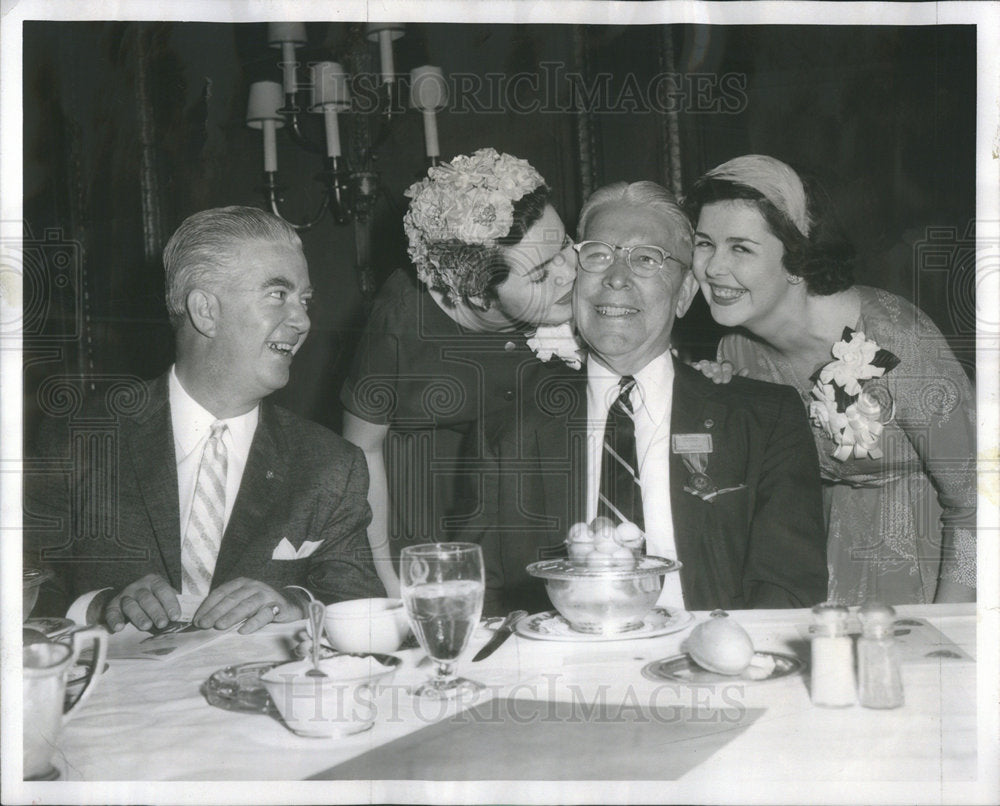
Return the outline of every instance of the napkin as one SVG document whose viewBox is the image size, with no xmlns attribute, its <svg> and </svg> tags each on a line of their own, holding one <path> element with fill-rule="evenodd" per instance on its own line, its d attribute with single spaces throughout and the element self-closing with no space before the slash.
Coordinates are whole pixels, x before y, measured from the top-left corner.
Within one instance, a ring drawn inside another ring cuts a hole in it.
<svg viewBox="0 0 1000 806">
<path fill-rule="evenodd" d="M 745 731 L 765 710 L 760 708 L 723 711 L 677 707 L 652 708 L 630 701 L 623 704 L 545 701 L 494 698 L 311 777 L 317 780 L 676 780 Z"/>
</svg>

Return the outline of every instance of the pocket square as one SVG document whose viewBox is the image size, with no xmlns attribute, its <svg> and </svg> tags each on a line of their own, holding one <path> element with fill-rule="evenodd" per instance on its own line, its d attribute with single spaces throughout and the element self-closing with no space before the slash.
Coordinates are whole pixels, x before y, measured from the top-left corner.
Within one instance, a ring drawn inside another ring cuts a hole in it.
<svg viewBox="0 0 1000 806">
<path fill-rule="evenodd" d="M 315 552 L 322 543 L 322 540 L 314 541 L 303 541 L 302 545 L 296 550 L 287 537 L 283 537 L 281 541 L 276 546 L 272 554 L 271 560 L 294 560 L 306 558 Z"/>
</svg>

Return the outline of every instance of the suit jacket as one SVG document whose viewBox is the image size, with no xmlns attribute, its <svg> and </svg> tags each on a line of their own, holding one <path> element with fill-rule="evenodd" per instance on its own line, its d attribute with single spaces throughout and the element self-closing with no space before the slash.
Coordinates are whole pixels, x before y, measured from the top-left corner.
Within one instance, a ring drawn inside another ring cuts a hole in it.
<svg viewBox="0 0 1000 806">
<path fill-rule="evenodd" d="M 121 588 L 150 572 L 164 576 L 177 590 L 181 590 L 181 535 L 176 462 L 166 375 L 150 383 L 110 389 L 103 399 L 87 399 L 69 416 L 48 419 L 42 426 L 35 455 L 26 457 L 25 490 L 25 557 L 55 571 L 59 590 L 49 597 L 48 612 L 61 612 L 78 594 L 103 587 Z M 288 585 L 303 585 L 325 602 L 385 595 L 371 562 L 366 530 L 372 516 L 367 502 L 368 474 L 363 452 L 330 431 L 264 400 L 236 500 L 222 541 L 211 586 L 215 587 L 238 576 L 260 580 L 278 589 Z M 299 559 L 272 559 L 277 546 L 285 540 L 296 551 L 307 541 L 319 542 L 312 553 Z"/>
<path fill-rule="evenodd" d="M 801 401 L 792 388 L 735 377 L 730 384 L 717 385 L 685 365 L 675 362 L 670 434 L 710 434 L 714 445 L 705 470 L 719 489 L 739 488 L 706 501 L 683 489 L 690 474 L 681 455 L 671 451 L 669 491 L 675 539 L 686 606 L 694 610 L 805 607 L 825 599 L 827 587 L 826 546 L 817 455 Z M 487 568 L 487 612 L 494 614 L 521 607 L 533 611 L 550 608 L 542 582 L 527 575 L 525 566 L 540 559 L 562 555 L 569 525 L 586 519 L 586 374 L 567 372 L 528 379 L 521 416 L 492 433 L 487 448 L 490 459 L 480 474 L 468 536 L 482 544 Z"/>
</svg>

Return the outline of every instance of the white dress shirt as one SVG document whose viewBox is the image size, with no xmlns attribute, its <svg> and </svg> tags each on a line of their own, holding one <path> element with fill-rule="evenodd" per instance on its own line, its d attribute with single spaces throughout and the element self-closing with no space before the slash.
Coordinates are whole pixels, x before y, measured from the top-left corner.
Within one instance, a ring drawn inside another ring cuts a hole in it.
<svg viewBox="0 0 1000 806">
<path fill-rule="evenodd" d="M 629 398 L 633 408 L 639 479 L 642 492 L 647 554 L 677 560 L 670 500 L 669 472 L 670 452 L 670 420 L 674 372 L 671 355 L 668 350 L 634 374 L 636 382 Z M 590 522 L 597 514 L 604 432 L 608 411 L 619 393 L 620 376 L 593 359 L 587 362 L 588 400 L 587 518 Z M 667 574 L 658 605 L 684 608 L 679 573 Z"/>
<path fill-rule="evenodd" d="M 184 389 L 172 367 L 169 374 L 168 388 L 178 481 L 180 529 L 182 541 L 191 510 L 199 467 L 204 448 L 216 418 L 189 395 Z M 229 426 L 222 438 L 227 450 L 226 496 L 223 529 L 227 527 L 241 482 L 259 417 L 259 404 L 245 414 L 219 421 Z"/>
</svg>

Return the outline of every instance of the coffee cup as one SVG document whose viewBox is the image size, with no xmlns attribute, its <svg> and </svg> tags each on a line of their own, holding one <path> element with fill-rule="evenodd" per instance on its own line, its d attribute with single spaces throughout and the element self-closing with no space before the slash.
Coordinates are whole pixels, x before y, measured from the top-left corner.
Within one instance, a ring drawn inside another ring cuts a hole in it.
<svg viewBox="0 0 1000 806">
<path fill-rule="evenodd" d="M 58 777 L 58 772 L 51 766 L 51 759 L 60 738 L 65 722 L 91 694 L 104 667 L 107 649 L 107 633 L 101 628 L 91 628 L 73 632 L 67 638 L 68 643 L 44 641 L 25 645 L 23 649 L 23 775 L 25 780 L 44 780 Z M 73 703 L 66 708 L 66 689 L 68 673 L 89 641 L 93 644 L 94 650 L 89 677 Z"/>
<path fill-rule="evenodd" d="M 298 735 L 316 738 L 349 736 L 370 729 L 377 718 L 376 696 L 401 664 L 401 659 L 395 656 L 378 654 L 356 655 L 342 654 L 319 661 L 318 674 L 310 661 L 297 661 L 277 666 L 260 677 L 286 726 Z"/>
</svg>

